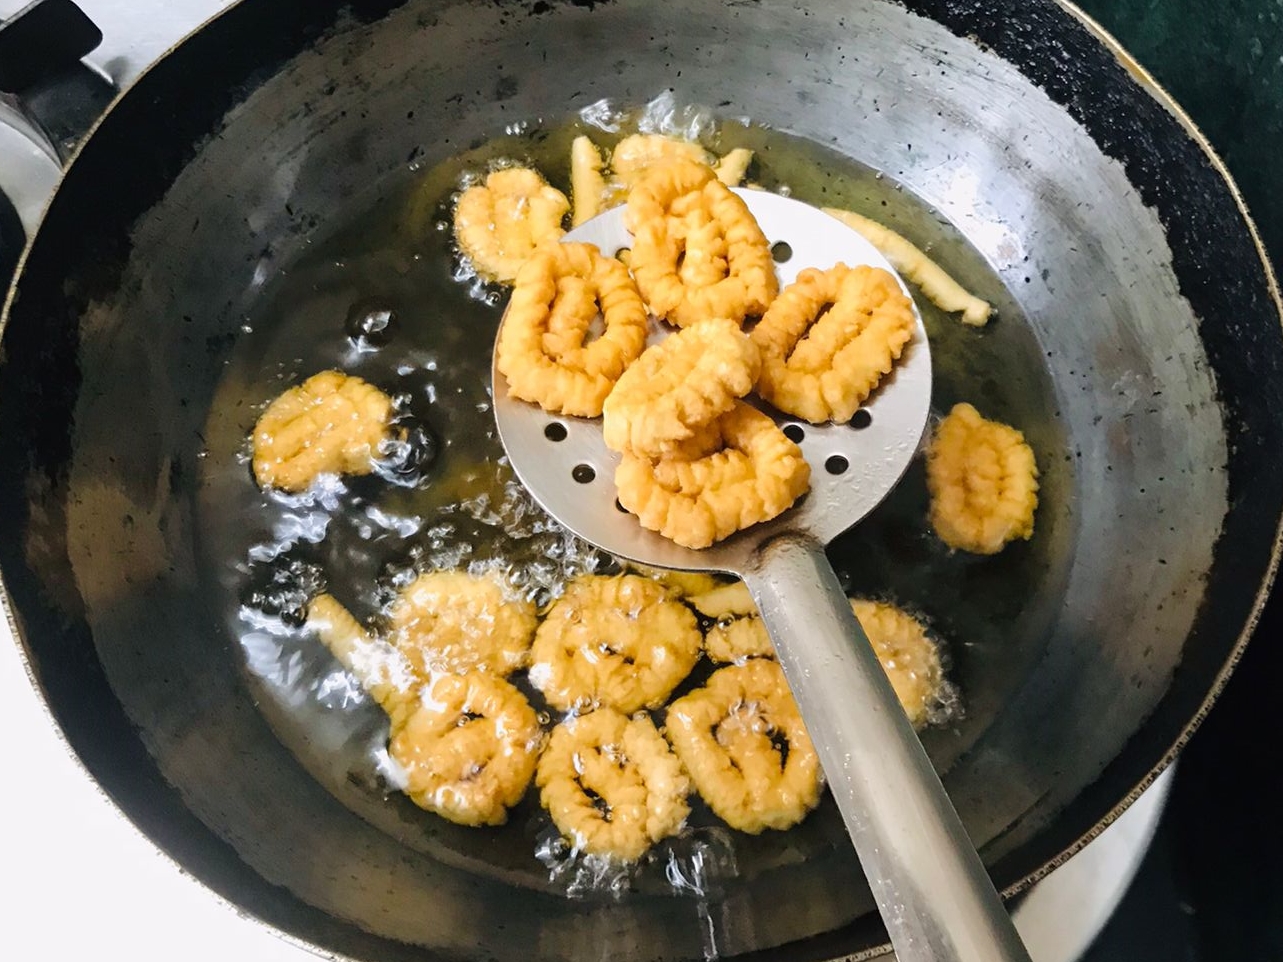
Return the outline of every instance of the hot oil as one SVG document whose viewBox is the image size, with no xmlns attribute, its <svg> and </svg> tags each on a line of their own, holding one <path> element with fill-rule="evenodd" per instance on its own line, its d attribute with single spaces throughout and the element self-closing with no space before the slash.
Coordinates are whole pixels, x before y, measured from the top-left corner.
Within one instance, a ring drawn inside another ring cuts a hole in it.
<svg viewBox="0 0 1283 962">
<path fill-rule="evenodd" d="M 695 134 L 718 153 L 743 145 L 757 151 L 749 179 L 817 205 L 852 207 L 930 245 L 932 255 L 998 310 L 990 328 L 976 332 L 917 298 L 932 342 L 937 413 L 964 399 L 1026 431 L 1044 472 L 1038 534 L 991 560 L 950 554 L 929 534 L 922 467 L 918 464 L 882 508 L 832 547 L 831 557 L 852 593 L 888 598 L 926 617 L 948 646 L 966 712 L 944 711 L 945 727 L 925 737 L 938 765 L 946 768 L 975 740 L 1038 652 L 1041 625 L 1058 597 L 1057 543 L 1070 535 L 1064 519 L 1070 485 L 1052 389 L 1037 342 L 1012 297 L 959 233 L 891 179 L 809 142 L 743 123 L 713 124 L 708 112 L 684 111 L 662 98 L 640 114 L 622 114 L 603 104 L 564 124 L 516 128 L 431 170 L 407 169 L 336 211 L 329 225 L 267 283 L 226 370 L 208 423 L 201 533 L 205 561 L 224 587 L 227 623 L 243 654 L 247 681 L 277 735 L 314 777 L 355 813 L 410 846 L 476 872 L 559 893 L 690 890 L 692 877 L 711 890 L 768 871 L 825 865 L 836 885 L 858 882 L 841 822 L 830 799 L 793 831 L 753 836 L 726 831 L 694 797 L 690 837 L 665 843 L 624 880 L 554 845 L 533 790 L 500 828 L 460 828 L 419 809 L 391 788 L 383 714 L 298 621 L 306 590 L 322 583 L 361 619 L 377 619 L 399 587 L 420 570 L 463 567 L 499 572 L 514 590 L 545 604 L 575 573 L 618 570 L 613 562 L 553 524 L 516 483 L 497 436 L 490 406 L 490 355 L 507 292 L 479 280 L 453 246 L 450 213 L 457 191 L 492 168 L 516 162 L 534 165 L 568 195 L 570 142 L 584 132 L 605 149 L 637 125 Z M 249 471 L 247 435 L 266 404 L 287 387 L 329 367 L 357 375 L 396 396 L 412 452 L 398 468 L 330 484 L 318 495 L 290 498 L 260 493 Z M 517 676 L 539 712 L 548 706 Z M 702 665 L 678 694 L 708 676 Z"/>
</svg>

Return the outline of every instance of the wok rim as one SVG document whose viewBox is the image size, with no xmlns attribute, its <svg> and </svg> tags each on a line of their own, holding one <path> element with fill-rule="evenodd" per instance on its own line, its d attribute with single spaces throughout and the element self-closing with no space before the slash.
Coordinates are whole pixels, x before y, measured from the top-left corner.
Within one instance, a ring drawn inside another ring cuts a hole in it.
<svg viewBox="0 0 1283 962">
<path fill-rule="evenodd" d="M 1127 794 L 1059 854 L 1000 891 L 1005 902 L 1029 890 L 1100 836 L 1169 768 L 1206 719 L 1228 683 L 1253 636 L 1272 591 L 1283 557 L 1283 512 L 1273 536 L 1269 561 L 1260 577 L 1248 617 L 1193 715 L 1181 728 L 1172 744 Z M 38 698 L 40 708 L 68 756 L 88 779 L 98 796 L 181 875 L 191 879 L 225 908 L 259 926 L 283 942 L 333 962 L 362 962 L 360 958 L 340 953 L 292 933 L 218 891 L 200 875 L 192 871 L 142 827 L 103 786 L 76 751 L 56 717 L 37 676 L 29 643 L 17 616 L 3 575 L 0 571 L 0 612 L 13 638 L 22 669 Z M 1227 165 L 1191 116 L 1113 34 L 1072 0 L 1049 1 L 1086 29 L 1128 74 L 1133 82 L 1173 117 L 1209 162 L 1233 200 L 1260 262 L 1269 297 L 1283 331 L 1283 289 L 1259 230 Z M 251 0 L 236 0 L 206 19 L 170 45 L 121 89 L 83 137 L 63 168 L 22 249 L 0 307 L 0 344 L 3 338 L 26 265 L 49 214 L 86 147 L 127 96 L 193 38 Z M 853 962 L 881 957 L 892 951 L 888 942 L 831 958 L 828 962 Z"/>
</svg>

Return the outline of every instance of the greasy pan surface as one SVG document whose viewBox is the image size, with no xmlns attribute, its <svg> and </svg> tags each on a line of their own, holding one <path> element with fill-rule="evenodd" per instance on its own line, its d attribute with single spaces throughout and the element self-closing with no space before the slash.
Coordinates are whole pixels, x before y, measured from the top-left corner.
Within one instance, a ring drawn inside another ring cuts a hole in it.
<svg viewBox="0 0 1283 962">
<path fill-rule="evenodd" d="M 31 248 L 9 308 L 0 367 L 0 569 L 35 675 L 75 750 L 124 810 L 194 874 L 240 905 L 305 941 L 358 958 L 423 959 L 438 954 L 506 958 L 644 958 L 697 958 L 705 948 L 693 900 L 645 894 L 615 905 L 570 901 L 511 872 L 478 872 L 486 843 L 363 819 L 288 751 L 258 707 L 223 616 L 225 586 L 206 576 L 202 543 L 218 536 L 200 505 L 215 477 L 219 438 L 206 438 L 212 399 L 262 286 L 344 207 L 369 203 L 411 160 L 428 166 L 522 118 L 562 117 L 602 97 L 637 104 L 663 89 L 810 139 L 880 170 L 955 224 L 988 264 L 1002 316 L 964 361 L 1028 432 L 1045 468 L 1039 538 L 1000 562 L 1022 594 L 1001 600 L 998 624 L 986 630 L 981 572 L 940 587 L 970 644 L 954 654 L 969 713 L 954 731 L 933 733 L 928 745 L 999 886 L 1016 888 L 1077 845 L 1148 779 L 1200 714 L 1236 654 L 1274 556 L 1283 492 L 1279 371 L 1283 356 L 1277 300 L 1253 236 L 1219 170 L 1176 118 L 1072 15 L 1053 3 L 650 4 L 625 0 L 602 4 L 322 3 L 295 15 L 266 0 L 247 0 L 158 65 L 109 115 L 73 166 Z M 812 960 L 876 949 L 883 936 L 835 819 L 820 811 L 808 838 L 817 854 L 801 862 L 778 850 L 715 895 L 710 913 L 720 951 Z M 1037 348 L 1038 369 L 985 371 L 1007 337 Z M 859 533 L 834 547 L 835 562 L 859 554 Z"/>
</svg>

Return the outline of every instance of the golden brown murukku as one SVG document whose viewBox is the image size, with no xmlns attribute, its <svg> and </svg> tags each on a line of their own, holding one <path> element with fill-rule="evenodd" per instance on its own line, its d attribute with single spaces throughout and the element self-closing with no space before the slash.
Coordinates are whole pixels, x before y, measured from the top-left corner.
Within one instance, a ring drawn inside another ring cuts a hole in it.
<svg viewBox="0 0 1283 962">
<path fill-rule="evenodd" d="M 741 664 L 717 670 L 704 686 L 669 705 L 665 732 L 699 793 L 717 815 L 734 828 L 756 835 L 767 828 L 783 830 L 799 823 L 820 799 L 822 770 L 780 666 L 772 660 L 753 659 Z"/>
<path fill-rule="evenodd" d="M 460 825 L 497 825 L 505 823 L 508 809 L 522 798 L 534 773 L 542 734 L 535 712 L 520 691 L 502 679 L 488 673 L 474 672 L 464 675 L 442 675 L 425 690 L 422 706 L 390 737 L 389 755 L 404 771 L 406 783 L 403 791 L 419 806 Z"/>
<path fill-rule="evenodd" d="M 938 701 L 944 683 L 944 679 L 938 646 L 927 634 L 925 627 L 910 614 L 888 603 L 862 599 L 851 599 L 852 610 L 865 632 L 896 693 L 898 699 L 915 728 L 920 728 L 928 722 L 931 707 Z"/>
<path fill-rule="evenodd" d="M 619 261 L 602 255 L 594 245 L 581 243 L 548 244 L 531 256 L 518 275 L 500 331 L 497 348 L 497 366 L 508 382 L 511 396 L 540 404 L 546 411 L 584 417 L 600 416 L 604 400 L 626 368 L 644 351 L 647 332 L 648 315 L 627 269 Z M 605 329 L 595 338 L 590 335 L 599 310 Z"/>
<path fill-rule="evenodd" d="M 989 303 L 968 292 L 941 267 L 907 239 L 882 224 L 850 211 L 834 208 L 822 208 L 825 212 L 838 219 L 859 233 L 879 250 L 902 276 L 919 286 L 925 296 L 944 311 L 959 312 L 964 323 L 974 326 L 984 326 L 993 312 Z"/>
<path fill-rule="evenodd" d="M 612 152 L 611 165 L 615 174 L 626 187 L 632 186 L 650 169 L 658 165 L 679 161 L 711 167 L 713 156 L 698 144 L 665 135 L 640 133 L 627 136 L 620 140 Z"/>
<path fill-rule="evenodd" d="M 742 662 L 747 659 L 761 657 L 774 658 L 775 649 L 761 617 L 747 616 L 722 618 L 710 627 L 705 637 L 705 650 L 711 661 L 724 664 Z"/>
<path fill-rule="evenodd" d="M 390 397 L 363 379 L 332 370 L 317 373 L 298 386 L 286 391 L 271 402 L 256 423 L 252 435 L 254 476 L 262 487 L 294 492 L 304 491 L 322 474 L 362 475 L 371 473 L 381 444 L 387 439 L 394 406 Z"/>
<path fill-rule="evenodd" d="M 629 192 L 625 222 L 634 235 L 630 264 L 642 295 L 655 315 L 683 327 L 711 317 L 727 318 L 741 325 L 746 317 L 762 314 L 777 294 L 778 284 L 768 242 L 744 201 L 718 180 L 710 167 L 688 161 L 674 161 L 649 168 Z"/>
<path fill-rule="evenodd" d="M 695 594 L 688 599 L 697 611 L 709 618 L 718 619 L 757 615 L 758 611 L 747 586 L 743 581 L 738 580 L 725 584 L 719 584 L 709 590 Z"/>
<path fill-rule="evenodd" d="M 630 562 L 627 566 L 629 570 L 658 581 L 669 589 L 671 593 L 677 597 L 688 598 L 710 592 L 721 583 L 713 576 L 703 572 L 686 571 L 654 568 Z"/>
<path fill-rule="evenodd" d="M 425 679 L 438 672 L 463 673 L 479 669 L 504 677 L 525 664 L 537 624 L 535 604 L 506 590 L 494 577 L 459 571 L 436 571 L 421 574 L 401 591 L 390 610 L 390 638 L 416 672 Z"/>
<path fill-rule="evenodd" d="M 747 148 L 735 148 L 719 159 L 714 168 L 717 179 L 728 187 L 736 187 L 741 185 L 745 178 L 754 156 L 754 152 Z"/>
<path fill-rule="evenodd" d="M 1011 540 L 1032 537 L 1038 498 L 1038 473 L 1034 455 L 1021 432 L 1005 424 L 984 419 L 974 407 L 966 403 L 956 405 L 937 427 L 927 453 L 927 482 L 931 497 L 930 520 L 937 535 L 950 547 L 978 554 L 996 554 Z"/>
<path fill-rule="evenodd" d="M 808 488 L 811 471 L 798 446 L 786 437 L 770 418 L 742 402 L 715 422 L 722 445 L 713 453 L 691 460 L 662 460 L 658 462 L 624 453 L 614 476 L 621 506 L 638 517 L 642 526 L 689 548 L 704 548 L 754 524 L 774 518 L 791 506 Z"/>
<path fill-rule="evenodd" d="M 778 409 L 815 423 L 848 421 L 897 360 L 913 336 L 915 323 L 912 304 L 888 271 L 862 265 L 852 268 L 840 263 L 827 271 L 807 268 L 779 296 L 750 335 L 762 351 L 762 372 L 757 387 L 759 394 Z"/>
<path fill-rule="evenodd" d="M 587 575 L 571 580 L 561 598 L 555 601 L 537 631 L 531 654 L 530 681 L 554 707 L 564 711 L 592 706 L 610 707 L 626 713 L 658 706 L 689 673 L 699 657 L 702 639 L 695 616 L 686 606 L 671 598 L 662 584 L 638 575 L 605 576 Z"/>
<path fill-rule="evenodd" d="M 669 456 L 752 390 L 761 368 L 757 347 L 735 322 L 723 319 L 703 320 L 652 345 L 624 372 L 603 405 L 603 440 L 613 450 L 654 458 Z"/>
<path fill-rule="evenodd" d="M 625 862 L 637 861 L 651 845 L 678 832 L 688 813 L 689 778 L 652 721 L 643 714 L 632 718 L 610 708 L 600 708 L 590 713 L 566 719 L 555 727 L 538 764 L 536 782 L 541 791 L 541 801 L 560 831 L 576 849 L 594 855 L 610 856 Z"/>
<path fill-rule="evenodd" d="M 512 282 L 525 262 L 538 247 L 561 237 L 564 232 L 562 221 L 571 207 L 565 196 L 547 183 L 539 173 L 529 168 L 512 167 L 491 172 L 482 183 L 469 187 L 461 193 L 455 207 L 454 221 L 456 242 L 481 276 L 489 280 L 505 283 Z"/>
</svg>

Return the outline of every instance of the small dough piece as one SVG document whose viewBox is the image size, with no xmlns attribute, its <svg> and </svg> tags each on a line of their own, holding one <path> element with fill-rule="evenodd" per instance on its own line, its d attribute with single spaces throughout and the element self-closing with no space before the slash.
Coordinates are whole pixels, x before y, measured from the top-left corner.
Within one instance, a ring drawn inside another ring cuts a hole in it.
<svg viewBox="0 0 1283 962">
<path fill-rule="evenodd" d="M 961 313 L 961 320 L 968 325 L 984 327 L 993 312 L 989 303 L 968 292 L 923 251 L 899 234 L 877 222 L 850 211 L 834 208 L 823 208 L 824 211 L 858 232 L 879 250 L 900 274 L 919 287 L 927 298 L 944 311 Z"/>
<path fill-rule="evenodd" d="M 616 176 L 627 186 L 633 186 L 648 169 L 657 165 L 679 160 L 710 167 L 713 157 L 698 144 L 660 134 L 634 134 L 625 137 L 617 143 L 612 154 L 611 165 Z"/>
<path fill-rule="evenodd" d="M 500 330 L 497 348 L 497 366 L 508 382 L 511 396 L 540 404 L 545 411 L 583 417 L 600 416 L 603 403 L 626 368 L 643 353 L 648 331 L 648 315 L 628 270 L 619 261 L 603 256 L 593 244 L 567 243 L 549 244 L 531 256 L 519 274 Z M 590 340 L 591 329 L 599 309 L 605 325 L 600 336 Z"/>
<path fill-rule="evenodd" d="M 571 176 L 573 207 L 572 226 L 576 227 L 601 213 L 607 194 L 607 188 L 602 171 L 604 162 L 601 153 L 589 137 L 581 134 L 572 141 L 571 160 Z"/>
<path fill-rule="evenodd" d="M 1015 538 L 1028 539 L 1033 535 L 1038 486 L 1038 472 L 1033 452 L 1021 432 L 1005 424 L 984 419 L 971 404 L 957 404 L 937 427 L 927 453 L 927 483 L 931 497 L 930 520 L 938 536 L 952 548 L 979 554 L 995 554 Z"/>
<path fill-rule="evenodd" d="M 756 615 L 758 611 L 747 586 L 743 581 L 735 581 L 696 595 L 690 599 L 693 606 L 702 614 L 709 618 L 718 619 Z"/>
<path fill-rule="evenodd" d="M 750 335 L 762 352 L 762 372 L 757 386 L 759 394 L 776 408 L 814 423 L 847 422 L 892 367 L 914 335 L 915 320 L 910 299 L 901 290 L 894 276 L 883 270 L 862 265 L 852 268 L 840 263 L 827 271 L 807 268 L 779 296 Z"/>
<path fill-rule="evenodd" d="M 691 439 L 698 431 L 731 409 L 737 400 L 751 392 L 760 372 L 759 349 L 734 321 L 714 319 L 698 322 L 646 349 L 638 360 L 625 371 L 603 405 L 603 440 L 613 450 L 655 458 L 670 456 L 678 445 Z"/>
<path fill-rule="evenodd" d="M 734 408 L 716 422 L 723 443 L 717 451 L 694 460 L 662 460 L 658 462 L 624 453 L 615 475 L 619 502 L 646 527 L 688 548 L 704 548 L 754 524 L 774 518 L 791 506 L 809 487 L 810 469 L 798 446 L 788 439 L 769 417 L 739 401 Z"/>
<path fill-rule="evenodd" d="M 562 596 L 552 606 L 537 631 L 531 657 L 530 681 L 554 708 L 565 711 L 594 706 L 610 707 L 625 713 L 659 707 L 691 671 L 699 657 L 703 640 L 695 616 L 684 604 L 671 598 L 663 584 L 637 575 L 605 576 L 587 575 L 571 580 Z"/>
<path fill-rule="evenodd" d="M 739 663 L 749 658 L 763 657 L 772 659 L 775 655 L 775 649 L 761 618 L 753 615 L 720 618 L 709 630 L 705 638 L 705 649 L 710 660 L 719 663 Z"/>
<path fill-rule="evenodd" d="M 556 825 L 578 851 L 635 863 L 653 844 L 678 832 L 688 814 L 689 780 L 677 759 L 648 716 L 628 717 L 609 708 L 600 708 L 588 714 L 571 717 L 556 726 L 538 763 L 536 781 L 541 791 L 541 800 Z"/>
<path fill-rule="evenodd" d="M 413 668 L 425 680 L 440 672 L 459 674 L 475 670 L 489 672 L 502 677 L 525 665 L 538 621 L 534 604 L 505 590 L 496 578 L 459 571 L 437 571 L 421 574 L 401 591 L 390 611 L 391 640 Z"/>
<path fill-rule="evenodd" d="M 480 672 L 463 675 L 445 675 L 438 678 L 424 696 L 422 706 L 390 737 L 389 756 L 405 771 L 405 793 L 419 806 L 463 826 L 498 825 L 505 823 L 508 809 L 522 799 L 534 774 L 542 735 L 536 714 L 521 691 L 496 676 Z"/>
<path fill-rule="evenodd" d="M 910 614 L 890 604 L 866 599 L 851 599 L 852 610 L 869 639 L 901 704 L 914 727 L 920 729 L 928 722 L 930 709 L 938 700 L 944 686 L 944 676 L 937 644 L 927 635 L 925 627 Z"/>
<path fill-rule="evenodd" d="M 765 829 L 785 830 L 799 823 L 818 803 L 822 789 L 820 764 L 779 665 L 772 660 L 755 659 L 716 671 L 704 686 L 669 705 L 665 732 L 699 793 L 717 815 L 733 828 L 756 835 Z M 785 753 L 776 744 L 781 741 L 788 745 Z"/>
<path fill-rule="evenodd" d="M 482 183 L 463 190 L 457 202 L 454 217 L 456 241 L 482 278 L 502 283 L 511 283 L 522 266 L 538 246 L 560 238 L 564 232 L 562 222 L 570 207 L 566 197 L 559 191 L 547 184 L 537 171 L 522 167 L 512 167 L 491 172 Z"/>
<path fill-rule="evenodd" d="M 630 570 L 658 581 L 667 587 L 677 596 L 686 598 L 707 593 L 716 588 L 720 583 L 714 576 L 700 572 L 653 568 L 648 566 L 632 563 L 628 565 Z"/>
<path fill-rule="evenodd" d="M 715 167 L 715 173 L 719 181 L 729 187 L 739 187 L 746 177 L 748 168 L 751 164 L 755 153 L 749 148 L 735 148 L 720 158 Z"/>
<path fill-rule="evenodd" d="M 305 490 L 322 474 L 366 475 L 372 472 L 381 445 L 388 436 L 393 409 L 392 398 L 360 378 L 332 370 L 315 374 L 300 385 L 284 392 L 267 407 L 253 429 L 253 470 L 259 486 L 297 493 Z"/>
<path fill-rule="evenodd" d="M 331 595 L 322 593 L 312 599 L 307 606 L 306 623 L 324 645 L 391 718 L 393 731 L 403 725 L 419 706 L 418 692 L 421 680 L 400 652 L 385 641 L 372 636 L 340 602 Z"/>
<path fill-rule="evenodd" d="M 687 161 L 677 161 L 651 167 L 629 192 L 625 221 L 634 236 L 630 263 L 640 291 L 655 315 L 682 328 L 711 317 L 725 318 L 742 325 L 746 317 L 761 315 L 774 299 L 779 288 L 769 244 L 745 202 L 717 179 L 710 167 Z"/>
</svg>

